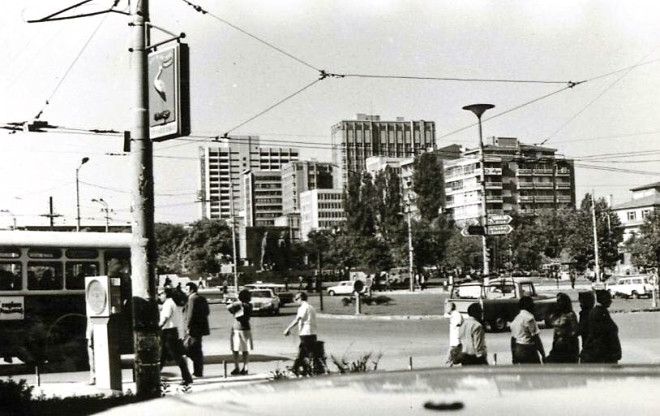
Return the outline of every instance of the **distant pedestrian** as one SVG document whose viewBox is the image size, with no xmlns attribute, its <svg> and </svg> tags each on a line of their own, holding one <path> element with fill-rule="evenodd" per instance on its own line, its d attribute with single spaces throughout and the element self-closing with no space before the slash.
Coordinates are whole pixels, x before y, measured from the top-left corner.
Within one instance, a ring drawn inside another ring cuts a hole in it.
<svg viewBox="0 0 660 416">
<path fill-rule="evenodd" d="M 181 385 L 187 385 L 193 382 L 192 378 L 183 355 L 183 345 L 181 341 L 178 328 L 181 324 L 182 318 L 179 310 L 173 299 L 173 289 L 170 287 L 165 287 L 159 292 L 159 296 L 162 306 L 160 313 L 160 317 L 159 326 L 162 331 L 161 336 L 162 341 L 161 360 L 160 365 L 162 370 L 169 356 L 176 362 L 180 369 L 183 381 Z"/>
<path fill-rule="evenodd" d="M 558 293 L 556 297 L 557 299 L 557 311 L 550 316 L 550 320 L 554 329 L 552 348 L 547 358 L 546 362 L 559 363 L 577 363 L 579 356 L 578 321 L 576 314 L 573 312 L 571 299 L 566 293 Z"/>
<path fill-rule="evenodd" d="M 226 295 L 228 292 L 228 283 L 227 279 L 224 279 L 222 285 L 222 291 L 223 295 Z"/>
<path fill-rule="evenodd" d="M 288 277 L 284 277 L 284 290 L 287 291 L 289 290 L 289 281 Z"/>
<path fill-rule="evenodd" d="M 581 362 L 586 363 L 611 363 L 616 364 L 622 357 L 622 353 L 617 326 L 610 316 L 608 309 L 612 302 L 610 293 L 606 290 L 596 290 L 596 304 L 590 312 L 588 319 L 588 335 L 581 354 Z"/>
<path fill-rule="evenodd" d="M 595 298 L 593 292 L 589 291 L 588 292 L 579 292 L 578 297 L 580 308 L 579 314 L 578 329 L 578 335 L 581 337 L 582 347 L 586 344 L 589 331 L 589 322 L 588 317 L 591 310 L 595 304 Z"/>
<path fill-rule="evenodd" d="M 450 365 L 458 364 L 462 348 L 460 338 L 460 327 L 464 321 L 462 314 L 457 309 L 455 303 L 449 302 L 445 311 L 445 317 L 449 318 L 449 351 L 446 363 Z"/>
<path fill-rule="evenodd" d="M 511 323 L 510 327 L 512 335 L 511 342 L 512 360 L 513 364 L 529 364 L 542 363 L 545 358 L 545 353 L 542 342 L 539 335 L 540 331 L 533 314 L 534 308 L 534 302 L 532 298 L 528 296 L 522 296 L 519 301 L 519 305 L 520 311 Z"/>
<path fill-rule="evenodd" d="M 251 298 L 251 292 L 245 288 L 238 293 L 238 300 L 228 306 L 228 310 L 233 316 L 235 320 L 232 327 L 230 339 L 230 346 L 234 361 L 234 369 L 230 375 L 248 375 L 249 351 L 253 349 L 253 342 L 250 323 L 250 320 L 253 308 L 250 302 Z M 242 355 L 242 369 L 240 368 L 239 353 Z"/>
<path fill-rule="evenodd" d="M 575 271 L 571 271 L 569 274 L 570 281 L 571 285 L 571 288 L 574 289 L 575 287 L 576 278 L 576 274 Z"/>
<path fill-rule="evenodd" d="M 287 327 L 284 331 L 284 335 L 288 336 L 292 328 L 297 325 L 299 333 L 300 341 L 298 355 L 293 365 L 293 372 L 304 371 L 312 365 L 311 369 L 318 368 L 320 357 L 316 353 L 317 334 L 316 313 L 315 308 L 307 302 L 308 298 L 306 292 L 300 292 L 295 296 L 294 301 L 301 303 L 294 319 Z"/>
<path fill-rule="evenodd" d="M 204 359 L 202 347 L 202 337 L 210 334 L 210 330 L 208 318 L 210 312 L 207 299 L 198 293 L 198 286 L 194 283 L 190 282 L 186 284 L 186 290 L 188 294 L 188 302 L 185 309 L 184 321 L 186 330 L 185 334 L 188 338 L 186 355 L 193 361 L 193 375 L 196 377 L 203 377 L 203 369 Z"/>
<path fill-rule="evenodd" d="M 303 292 L 303 286 L 304 280 L 303 276 L 299 276 L 298 278 L 299 284 L 298 290 L 301 292 L 302 290 Z"/>
<path fill-rule="evenodd" d="M 88 360 L 90 369 L 89 378 L 89 385 L 95 385 L 96 381 L 94 347 L 93 323 L 92 319 L 88 316 L 87 318 L 86 333 L 87 348 L 88 356 Z"/>
<path fill-rule="evenodd" d="M 480 303 L 474 303 L 469 306 L 467 311 L 468 316 L 459 328 L 459 338 L 462 350 L 460 362 L 463 366 L 472 365 L 488 365 L 487 358 L 487 350 L 485 340 L 485 331 L 481 323 L 482 315 L 482 309 Z"/>
</svg>

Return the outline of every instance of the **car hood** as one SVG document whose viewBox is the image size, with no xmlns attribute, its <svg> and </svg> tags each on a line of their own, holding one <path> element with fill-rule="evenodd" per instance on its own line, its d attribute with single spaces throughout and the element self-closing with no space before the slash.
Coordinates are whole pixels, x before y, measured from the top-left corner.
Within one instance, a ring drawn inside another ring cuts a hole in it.
<svg viewBox="0 0 660 416">
<path fill-rule="evenodd" d="M 646 367 L 545 365 L 541 366 L 499 366 L 463 368 L 446 368 L 414 371 L 378 372 L 354 375 L 334 375 L 285 381 L 274 381 L 231 389 L 209 391 L 182 396 L 169 397 L 111 410 L 102 414 L 108 415 L 147 412 L 161 416 L 193 413 L 199 415 L 256 415 L 277 414 L 352 415 L 428 415 L 435 411 L 451 410 L 453 414 L 477 415 L 484 414 L 528 415 L 587 414 L 599 415 L 640 414 L 652 414 L 660 410 L 660 404 L 651 398 L 650 393 L 660 388 L 660 368 Z"/>
</svg>

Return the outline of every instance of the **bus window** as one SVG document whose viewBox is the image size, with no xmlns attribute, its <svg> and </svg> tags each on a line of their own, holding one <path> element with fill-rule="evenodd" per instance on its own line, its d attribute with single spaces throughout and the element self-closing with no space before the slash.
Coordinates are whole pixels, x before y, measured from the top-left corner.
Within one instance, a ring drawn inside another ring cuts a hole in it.
<svg viewBox="0 0 660 416">
<path fill-rule="evenodd" d="M 59 259 L 62 255 L 62 250 L 58 248 L 30 248 L 28 251 L 28 257 L 32 258 L 41 259 Z"/>
<path fill-rule="evenodd" d="M 89 248 L 75 248 L 73 249 L 67 249 L 65 253 L 68 258 L 75 259 L 96 259 L 98 256 L 98 250 Z"/>
<path fill-rule="evenodd" d="M 4 263 L 0 263 L 0 290 L 22 290 L 22 270 L 21 263 L 17 262 L 8 262 Z"/>
<path fill-rule="evenodd" d="M 90 276 L 99 276 L 99 266 L 97 262 L 72 262 L 67 262 L 65 267 L 66 287 L 68 289 L 84 289 L 85 277 Z"/>
<path fill-rule="evenodd" d="M 5 259 L 16 259 L 20 257 L 20 251 L 21 250 L 16 247 L 11 247 L 4 246 L 0 247 L 0 258 Z"/>
<path fill-rule="evenodd" d="M 58 262 L 29 262 L 27 267 L 28 277 L 28 290 L 57 290 L 63 288 L 62 269 L 62 264 Z"/>
</svg>

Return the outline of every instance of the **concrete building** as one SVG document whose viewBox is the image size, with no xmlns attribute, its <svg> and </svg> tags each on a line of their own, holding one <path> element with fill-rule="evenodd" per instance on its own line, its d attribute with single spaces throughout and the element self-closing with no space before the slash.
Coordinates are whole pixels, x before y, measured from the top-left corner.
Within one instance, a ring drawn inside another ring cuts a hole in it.
<svg viewBox="0 0 660 416">
<path fill-rule="evenodd" d="M 198 193 L 198 200 L 200 204 L 200 213 L 202 218 L 219 219 L 229 219 L 233 215 L 238 216 L 244 208 L 243 183 L 241 179 L 242 173 L 247 170 L 280 170 L 283 165 L 299 159 L 299 150 L 291 148 L 260 148 L 258 136 L 232 136 L 227 139 L 222 139 L 217 146 L 199 147 L 200 167 L 200 189 Z"/>
<path fill-rule="evenodd" d="M 541 210 L 575 207 L 575 178 L 573 161 L 556 154 L 556 149 L 520 143 L 517 138 L 489 137 L 484 144 L 483 170 L 486 193 L 486 205 L 488 214 L 507 214 L 515 211 L 521 214 L 532 214 Z M 465 152 L 462 158 L 445 161 L 444 168 L 445 175 L 446 209 L 459 226 L 478 223 L 481 215 L 483 194 L 481 181 L 482 167 L 480 148 L 476 148 Z"/>
<path fill-rule="evenodd" d="M 381 121 L 379 115 L 357 114 L 356 120 L 343 120 L 333 126 L 332 131 L 333 162 L 337 170 L 334 180 L 336 189 L 343 189 L 348 182 L 348 172 L 360 172 L 366 169 L 366 159 L 372 156 L 394 157 L 401 158 L 412 157 L 435 147 L 435 122 L 420 120 L 414 121 L 407 121 L 398 116 L 395 121 Z"/>
<path fill-rule="evenodd" d="M 327 229 L 331 229 L 336 226 L 341 226 L 346 220 L 346 216 L 342 201 L 343 195 L 343 191 L 336 189 L 316 189 L 303 192 L 300 196 L 300 232 L 303 241 L 307 241 L 307 236 L 312 230 Z"/>
<path fill-rule="evenodd" d="M 278 170 L 248 170 L 243 173 L 244 206 L 245 210 L 244 223 L 246 227 L 261 227 L 274 226 L 276 218 L 282 216 L 283 212 L 282 189 L 282 173 Z"/>
<path fill-rule="evenodd" d="M 623 237 L 625 242 L 634 235 L 639 235 L 641 226 L 645 221 L 646 217 L 657 210 L 660 210 L 660 181 L 631 189 L 632 195 L 632 199 L 624 203 L 612 206 L 612 211 L 616 213 L 624 229 Z"/>
<path fill-rule="evenodd" d="M 333 185 L 333 163 L 313 161 L 292 161 L 282 166 L 282 184 L 283 210 L 284 214 L 300 213 L 300 194 L 306 191 L 316 189 L 332 189 Z"/>
</svg>

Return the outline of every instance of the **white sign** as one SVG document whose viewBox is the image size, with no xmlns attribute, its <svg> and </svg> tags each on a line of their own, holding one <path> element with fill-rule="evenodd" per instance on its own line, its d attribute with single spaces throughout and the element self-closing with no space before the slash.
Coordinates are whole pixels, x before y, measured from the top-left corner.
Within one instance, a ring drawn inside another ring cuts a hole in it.
<svg viewBox="0 0 660 416">
<path fill-rule="evenodd" d="M 25 311 L 24 296 L 0 296 L 0 320 L 24 320 L 25 316 Z"/>
<path fill-rule="evenodd" d="M 512 221 L 512 217 L 508 215 L 504 214 L 505 215 L 497 214 L 489 214 L 487 217 L 487 221 L 488 225 L 503 225 L 508 224 Z"/>
<path fill-rule="evenodd" d="M 506 235 L 510 233 L 513 229 L 513 227 L 507 224 L 503 225 L 491 225 L 487 226 L 487 234 L 490 235 Z"/>
</svg>

